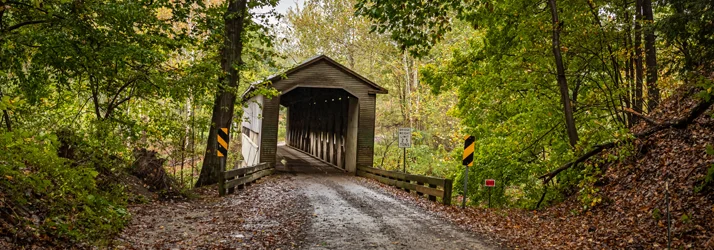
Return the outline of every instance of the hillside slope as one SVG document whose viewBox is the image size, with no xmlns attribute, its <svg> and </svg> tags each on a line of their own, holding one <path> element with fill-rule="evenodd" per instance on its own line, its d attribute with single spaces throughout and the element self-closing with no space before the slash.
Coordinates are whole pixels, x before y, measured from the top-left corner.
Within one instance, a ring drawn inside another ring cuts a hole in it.
<svg viewBox="0 0 714 250">
<path fill-rule="evenodd" d="M 669 186 L 672 249 L 714 249 L 714 183 L 704 184 L 704 178 L 714 162 L 714 156 L 706 154 L 706 145 L 714 145 L 714 119 L 711 105 L 696 97 L 697 89 L 687 89 L 679 92 L 661 104 L 659 109 L 651 114 L 649 122 L 643 121 L 631 130 L 635 135 L 658 130 L 628 144 L 619 144 L 591 158 L 588 163 L 596 162 L 603 172 L 592 185 L 598 191 L 593 194 L 599 201 L 586 210 L 577 192 L 561 203 L 539 211 L 527 211 L 519 209 L 509 209 L 461 208 L 436 204 L 416 198 L 395 189 L 392 193 L 405 199 L 409 199 L 468 229 L 488 235 L 508 247 L 526 249 L 661 249 L 667 248 L 667 209 L 665 198 L 667 186 Z M 677 126 L 665 126 L 661 125 L 684 120 L 697 107 L 705 107 L 694 119 Z"/>
</svg>

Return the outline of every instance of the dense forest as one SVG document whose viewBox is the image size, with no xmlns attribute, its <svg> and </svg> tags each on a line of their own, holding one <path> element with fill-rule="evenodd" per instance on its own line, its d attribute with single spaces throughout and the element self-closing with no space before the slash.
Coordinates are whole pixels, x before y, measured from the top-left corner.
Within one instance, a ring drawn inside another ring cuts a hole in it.
<svg viewBox="0 0 714 250">
<path fill-rule="evenodd" d="M 712 130 L 711 111 L 714 82 L 714 3 L 709 0 L 545 0 L 541 1 L 417 0 L 304 0 L 282 13 L 275 10 L 279 0 L 150 0 L 122 1 L 70 0 L 0 0 L 0 238 L 18 245 L 46 242 L 50 246 L 106 246 L 131 221 L 130 204 L 150 202 L 126 184 L 135 179 L 161 199 L 192 199 L 197 188 L 216 184 L 220 162 L 215 153 L 216 127 L 229 127 L 232 134 L 240 135 L 244 91 L 252 86 L 257 94 L 272 96 L 279 94 L 266 79 L 316 55 L 325 54 L 390 91 L 377 99 L 374 167 L 411 173 L 454 179 L 454 199 L 467 199 L 468 206 L 528 211 L 574 203 L 572 213 L 588 213 L 591 209 L 609 204 L 621 189 L 603 189 L 603 180 L 619 178 L 607 172 L 649 166 L 645 171 L 667 173 L 650 178 L 653 186 L 673 185 L 675 181 L 687 182 L 677 199 L 682 205 L 676 219 L 700 218 L 694 225 L 707 224 L 703 211 L 714 211 L 711 198 L 714 187 L 714 139 L 706 133 L 661 134 L 672 129 L 687 131 Z M 476 137 L 474 160 L 467 197 L 463 197 L 464 168 L 461 164 L 464 134 Z M 413 127 L 413 147 L 408 149 L 405 163 L 396 142 L 399 127 Z M 651 145 L 669 145 L 671 158 L 654 161 Z M 232 140 L 227 166 L 239 165 L 240 139 Z M 682 233 L 680 241 L 710 242 L 711 233 Z M 693 166 L 683 173 L 664 162 L 681 162 Z M 479 185 L 487 177 L 499 181 L 492 191 Z M 686 160 L 678 138 L 689 144 Z"/>
</svg>

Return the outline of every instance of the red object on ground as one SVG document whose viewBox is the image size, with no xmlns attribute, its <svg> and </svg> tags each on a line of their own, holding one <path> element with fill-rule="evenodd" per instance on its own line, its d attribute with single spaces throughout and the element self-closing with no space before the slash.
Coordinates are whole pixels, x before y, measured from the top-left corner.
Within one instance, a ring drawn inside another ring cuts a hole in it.
<svg viewBox="0 0 714 250">
<path fill-rule="evenodd" d="M 485 186 L 488 187 L 495 187 L 495 180 L 493 179 L 486 179 L 485 182 Z"/>
</svg>

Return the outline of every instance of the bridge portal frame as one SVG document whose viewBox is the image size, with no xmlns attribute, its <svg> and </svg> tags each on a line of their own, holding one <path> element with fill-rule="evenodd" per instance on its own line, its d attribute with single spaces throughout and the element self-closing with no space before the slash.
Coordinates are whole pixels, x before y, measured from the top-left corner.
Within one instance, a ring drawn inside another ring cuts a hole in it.
<svg viewBox="0 0 714 250">
<path fill-rule="evenodd" d="M 376 109 L 376 94 L 388 94 L 387 90 L 343 65 L 324 55 L 320 55 L 307 60 L 285 72 L 268 79 L 272 86 L 280 92 L 278 96 L 271 98 L 251 94 L 255 87 L 251 87 L 243 95 L 243 100 L 249 102 L 244 111 L 242 127 L 243 135 L 243 158 L 255 162 L 266 162 L 274 166 L 276 162 L 280 106 L 287 106 L 286 144 L 352 173 L 356 173 L 358 167 L 369 167 L 373 165 Z M 251 159 L 250 149 L 246 150 L 246 145 L 256 147 Z"/>
</svg>

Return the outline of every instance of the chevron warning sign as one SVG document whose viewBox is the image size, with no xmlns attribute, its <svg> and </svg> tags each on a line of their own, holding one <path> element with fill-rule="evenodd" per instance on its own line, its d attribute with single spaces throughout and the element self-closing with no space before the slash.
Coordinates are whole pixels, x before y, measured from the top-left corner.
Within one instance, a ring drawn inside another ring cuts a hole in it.
<svg viewBox="0 0 714 250">
<path fill-rule="evenodd" d="M 218 144 L 217 149 L 217 156 L 220 157 L 225 157 L 225 155 L 227 155 L 229 136 L 228 135 L 228 128 L 222 128 L 218 130 L 217 135 L 217 140 Z"/>
<path fill-rule="evenodd" d="M 463 156 L 463 165 L 466 166 L 473 166 L 473 158 L 475 138 L 474 136 L 466 136 L 465 139 L 464 149 Z"/>
</svg>

